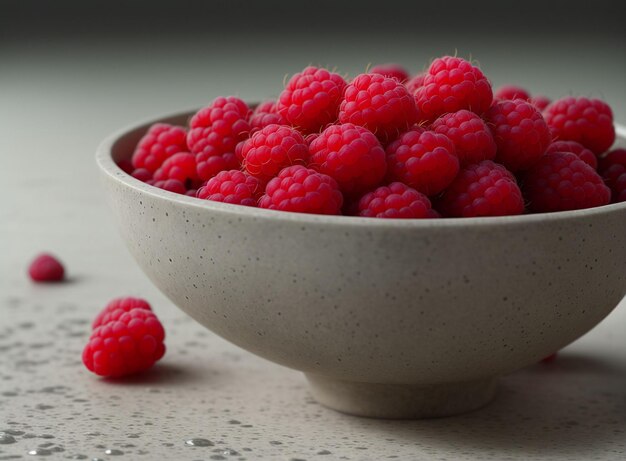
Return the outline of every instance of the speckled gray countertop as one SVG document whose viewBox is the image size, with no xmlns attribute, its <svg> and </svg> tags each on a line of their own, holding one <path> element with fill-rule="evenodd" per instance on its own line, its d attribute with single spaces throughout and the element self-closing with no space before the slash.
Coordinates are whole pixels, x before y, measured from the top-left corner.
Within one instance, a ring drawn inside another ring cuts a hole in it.
<svg viewBox="0 0 626 461">
<path fill-rule="evenodd" d="M 44 51 L 26 45 L 3 48 L 0 87 L 0 159 L 0 432 L 0 459 L 38 459 L 34 450 L 46 459 L 179 460 L 321 460 L 325 459 L 478 460 L 626 460 L 626 303 L 622 303 L 598 328 L 564 350 L 556 362 L 534 366 L 503 378 L 496 401 L 480 411 L 452 418 L 418 421 L 380 421 L 350 417 L 324 408 L 313 401 L 301 374 L 252 356 L 205 330 L 169 303 L 149 282 L 129 256 L 109 217 L 92 157 L 97 143 L 107 133 L 135 120 L 196 105 L 219 94 L 237 93 L 249 100 L 275 94 L 285 72 L 294 71 L 312 61 L 335 63 L 346 61 L 346 71 L 354 72 L 371 60 L 384 60 L 385 47 L 372 47 L 368 60 L 344 47 L 299 48 L 309 59 L 285 51 L 280 69 L 259 67 L 265 59 L 248 50 L 227 66 L 212 68 L 208 62 L 220 62 L 219 54 L 200 64 L 199 48 L 188 51 L 195 59 L 186 59 L 174 45 L 159 52 L 169 64 L 161 69 L 147 58 L 137 59 L 143 44 L 114 48 L 78 48 L 60 44 Z M 102 380 L 84 370 L 79 357 L 93 316 L 109 299 L 122 295 L 142 296 L 150 300 L 166 327 L 168 352 L 158 366 L 145 375 L 121 381 Z M 601 92 L 608 99 L 626 101 L 621 76 L 625 70 L 625 62 L 592 53 L 592 42 L 586 56 L 596 61 L 574 73 L 579 57 L 554 61 L 546 48 L 536 75 L 527 74 L 526 83 L 548 94 L 559 92 L 560 78 L 545 78 L 565 69 L 572 78 L 571 88 L 585 94 Z M 42 249 L 58 254 L 70 273 L 68 282 L 58 285 L 33 285 L 24 274 L 29 259 Z M 500 84 L 525 69 L 507 53 L 474 45 L 472 51 L 493 69 L 490 76 Z M 424 61 L 440 50 L 404 51 L 394 53 L 391 59 Z M 209 440 L 208 446 L 190 446 L 185 443 L 194 437 Z M 626 105 L 615 106 L 617 119 L 626 119 Z M 176 83 L 181 68 L 187 68 L 185 84 Z M 254 69 L 256 80 L 250 83 L 250 69 Z"/>
</svg>

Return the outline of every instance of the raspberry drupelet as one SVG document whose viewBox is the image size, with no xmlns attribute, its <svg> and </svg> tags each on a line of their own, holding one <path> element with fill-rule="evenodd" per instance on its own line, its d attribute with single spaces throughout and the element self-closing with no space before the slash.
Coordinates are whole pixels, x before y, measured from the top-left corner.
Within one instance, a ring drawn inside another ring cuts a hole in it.
<svg viewBox="0 0 626 461">
<path fill-rule="evenodd" d="M 198 190 L 196 196 L 201 199 L 248 206 L 256 206 L 258 199 L 262 193 L 262 188 L 258 179 L 239 170 L 230 170 L 220 172 L 214 177 L 208 180 L 206 184 Z"/>
<path fill-rule="evenodd" d="M 407 219 L 420 219 L 437 217 L 436 212 L 432 209 L 430 201 L 426 196 L 402 183 L 394 182 L 387 186 L 380 187 L 364 195 L 358 202 L 358 215 L 364 217 Z"/>
</svg>

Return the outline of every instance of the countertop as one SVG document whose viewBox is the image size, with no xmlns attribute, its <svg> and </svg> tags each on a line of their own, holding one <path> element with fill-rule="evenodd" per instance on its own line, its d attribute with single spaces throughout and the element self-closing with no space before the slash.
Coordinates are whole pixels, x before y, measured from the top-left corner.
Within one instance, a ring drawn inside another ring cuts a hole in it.
<svg viewBox="0 0 626 461">
<path fill-rule="evenodd" d="M 387 421 L 350 417 L 319 406 L 310 396 L 302 374 L 271 363 L 235 347 L 192 321 L 155 289 L 132 260 L 111 221 L 93 159 L 96 145 L 106 134 L 136 120 L 204 104 L 217 95 L 236 93 L 252 101 L 277 94 L 283 75 L 316 60 L 336 64 L 346 55 L 346 70 L 353 73 L 368 64 L 361 55 L 339 46 L 302 59 L 306 53 L 284 52 L 270 62 L 248 50 L 236 59 L 214 52 L 199 64 L 200 45 L 180 55 L 178 46 L 160 47 L 158 57 L 146 41 L 110 47 L 59 43 L 44 49 L 24 43 L 3 48 L 0 84 L 0 432 L 0 460 L 37 458 L 37 452 L 46 459 L 84 459 L 245 460 L 390 459 L 413 460 L 619 460 L 626 459 L 626 305 L 625 301 L 594 330 L 562 351 L 554 363 L 538 364 L 503 378 L 495 402 L 478 411 L 456 417 L 417 421 Z M 168 353 L 150 373 L 119 381 L 100 379 L 85 370 L 79 358 L 94 316 L 107 301 L 122 294 L 148 298 L 166 327 Z M 501 51 L 477 45 L 483 65 L 491 60 L 492 80 L 501 84 L 523 75 L 519 82 L 556 97 L 566 93 L 559 78 L 543 78 L 561 71 L 571 78 L 571 92 L 602 95 L 613 102 L 617 120 L 626 121 L 625 91 L 621 77 L 626 69 L 625 62 L 589 52 L 592 64 L 575 73 L 577 59 L 573 55 L 556 63 L 545 48 L 534 75 Z M 53 252 L 65 262 L 69 280 L 58 285 L 34 285 L 26 276 L 26 265 L 34 255 L 43 250 Z M 440 51 L 428 49 L 414 55 L 417 63 Z M 405 49 L 388 60 L 408 61 L 412 51 Z M 372 60 L 383 60 L 385 48 L 371 48 Z M 195 438 L 207 439 L 206 446 L 191 446 L 185 442 Z"/>
</svg>

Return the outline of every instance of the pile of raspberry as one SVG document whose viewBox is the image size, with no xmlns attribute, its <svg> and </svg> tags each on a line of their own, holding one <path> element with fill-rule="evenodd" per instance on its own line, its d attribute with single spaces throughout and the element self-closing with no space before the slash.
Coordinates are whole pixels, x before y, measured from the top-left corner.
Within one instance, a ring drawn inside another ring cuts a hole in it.
<svg viewBox="0 0 626 461">
<path fill-rule="evenodd" d="M 611 108 L 602 100 L 570 96 L 552 102 L 544 96 L 532 95 L 524 88 L 508 85 L 495 90 L 478 66 L 459 57 L 446 56 L 433 60 L 425 72 L 413 76 L 396 64 L 380 65 L 351 79 L 323 68 L 309 67 L 291 77 L 277 99 L 252 107 L 235 96 L 219 97 L 190 118 L 187 128 L 160 123 L 151 126 L 136 148 L 127 171 L 141 181 L 172 192 L 225 203 L 293 212 L 385 218 L 431 218 L 517 215 L 588 208 L 626 200 L 626 156 L 622 150 L 609 151 L 616 140 Z"/>
</svg>

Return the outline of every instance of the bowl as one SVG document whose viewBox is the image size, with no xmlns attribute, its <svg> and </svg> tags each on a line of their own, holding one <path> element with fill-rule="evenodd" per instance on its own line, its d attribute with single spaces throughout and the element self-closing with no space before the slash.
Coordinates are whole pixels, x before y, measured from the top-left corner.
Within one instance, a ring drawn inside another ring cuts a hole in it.
<svg viewBox="0 0 626 461">
<path fill-rule="evenodd" d="M 164 191 L 136 180 L 115 165 L 122 159 L 129 159 L 138 140 L 155 121 L 184 125 L 192 111 L 131 126 L 109 137 L 99 146 L 97 157 L 107 195 L 122 236 L 134 258 L 150 279 L 174 304 L 210 330 L 242 348 L 274 362 L 306 373 L 314 397 L 325 406 L 350 414 L 384 418 L 418 418 L 451 415 L 479 408 L 493 398 L 498 377 L 532 364 L 580 337 L 605 318 L 626 294 L 626 203 L 575 211 L 504 217 L 419 220 L 397 220 L 290 213 L 205 201 Z M 625 133 L 620 127 L 618 143 L 626 144 Z"/>
</svg>

